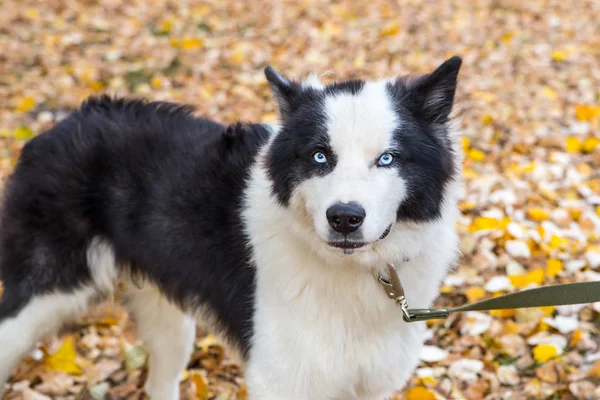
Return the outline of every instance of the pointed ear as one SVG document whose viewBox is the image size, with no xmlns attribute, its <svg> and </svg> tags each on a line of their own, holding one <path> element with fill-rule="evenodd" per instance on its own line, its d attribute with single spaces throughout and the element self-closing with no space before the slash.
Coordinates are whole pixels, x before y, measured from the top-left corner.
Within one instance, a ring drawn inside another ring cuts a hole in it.
<svg viewBox="0 0 600 400">
<path fill-rule="evenodd" d="M 264 71 L 271 90 L 278 103 L 280 115 L 284 120 L 295 108 L 297 96 L 301 90 L 301 85 L 286 78 L 280 74 L 273 68 L 271 66 L 267 66 Z"/>
<path fill-rule="evenodd" d="M 454 56 L 443 63 L 433 72 L 415 79 L 407 82 L 407 89 L 409 97 L 426 121 L 431 124 L 441 124 L 447 122 L 450 113 L 452 109 L 457 83 L 458 74 L 463 60 L 458 56 Z"/>
</svg>

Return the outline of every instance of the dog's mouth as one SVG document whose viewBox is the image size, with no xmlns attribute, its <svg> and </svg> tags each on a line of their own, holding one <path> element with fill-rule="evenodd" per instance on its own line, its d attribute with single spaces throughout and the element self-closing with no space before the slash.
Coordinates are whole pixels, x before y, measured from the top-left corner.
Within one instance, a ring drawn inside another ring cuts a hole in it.
<svg viewBox="0 0 600 400">
<path fill-rule="evenodd" d="M 351 250 L 358 249 L 365 246 L 369 244 L 368 242 L 363 242 L 351 241 L 343 240 L 345 241 L 341 241 L 329 242 L 328 244 L 333 247 L 344 249 L 349 249 Z"/>
<path fill-rule="evenodd" d="M 374 242 L 358 241 L 345 239 L 338 241 L 332 241 L 328 242 L 329 246 L 341 249 L 343 250 L 345 254 L 353 254 L 355 250 L 359 250 L 365 248 Z M 381 240 L 388 236 L 391 230 L 392 226 L 391 223 L 382 234 L 378 240 Z"/>
<path fill-rule="evenodd" d="M 343 250 L 344 254 L 348 255 L 352 255 L 356 250 L 360 250 L 367 247 L 371 243 L 362 241 L 351 241 L 346 240 L 342 241 L 336 241 L 327 243 L 332 247 L 338 248 Z"/>
</svg>

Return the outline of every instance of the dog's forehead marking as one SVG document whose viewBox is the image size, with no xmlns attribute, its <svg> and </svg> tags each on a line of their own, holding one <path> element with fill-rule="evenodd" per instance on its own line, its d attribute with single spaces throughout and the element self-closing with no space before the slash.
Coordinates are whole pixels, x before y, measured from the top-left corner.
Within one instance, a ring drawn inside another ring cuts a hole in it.
<svg viewBox="0 0 600 400">
<path fill-rule="evenodd" d="M 327 120 L 327 131 L 333 151 L 341 157 L 346 153 L 351 153 L 355 156 L 362 156 L 370 159 L 377 156 L 392 145 L 394 131 L 399 127 L 401 122 L 396 112 L 387 88 L 388 80 L 366 82 L 361 90 L 357 94 L 345 93 L 336 93 L 329 95 L 325 98 L 325 112 Z"/>
</svg>

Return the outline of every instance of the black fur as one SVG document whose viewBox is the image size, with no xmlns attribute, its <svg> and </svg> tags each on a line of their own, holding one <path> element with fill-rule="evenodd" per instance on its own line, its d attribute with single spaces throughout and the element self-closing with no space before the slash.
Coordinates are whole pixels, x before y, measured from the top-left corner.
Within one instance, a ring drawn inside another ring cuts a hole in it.
<svg viewBox="0 0 600 400">
<path fill-rule="evenodd" d="M 440 217 L 444 196 L 444 190 L 448 182 L 456 177 L 457 167 L 454 163 L 455 158 L 447 125 L 453 105 L 458 73 L 462 62 L 461 57 L 452 57 L 431 73 L 415 79 L 399 79 L 387 87 L 396 109 L 403 126 L 396 131 L 394 137 L 399 149 L 396 159 L 399 173 L 408 182 L 410 197 L 401 204 L 397 213 L 397 219 L 401 221 L 430 221 Z"/>
<path fill-rule="evenodd" d="M 356 94 L 364 87 L 364 81 L 354 80 L 339 82 L 328 85 L 322 92 L 309 87 L 303 87 L 298 83 L 289 80 L 276 73 L 272 68 L 267 67 L 266 73 L 272 88 L 277 97 L 284 124 L 281 128 L 281 132 L 275 139 L 269 150 L 267 169 L 273 184 L 273 192 L 282 205 L 287 205 L 294 188 L 304 180 L 314 176 L 324 175 L 332 171 L 336 165 L 336 156 L 330 147 L 328 135 L 326 129 L 326 117 L 324 113 L 324 105 L 325 97 L 343 93 Z M 325 153 L 328 160 L 327 166 L 313 162 L 312 154 L 319 151 Z"/>
<path fill-rule="evenodd" d="M 24 148 L 15 170 L 6 187 L 0 219 L 0 277 L 4 282 L 6 292 L 0 300 L 0 321 L 17 314 L 32 296 L 60 290 L 68 292 L 91 282 L 86 256 L 87 249 L 94 238 L 105 238 L 113 247 L 120 267 L 157 284 L 166 295 L 186 310 L 204 303 L 213 311 L 226 334 L 247 354 L 253 330 L 252 321 L 255 292 L 255 273 L 241 215 L 248 174 L 260 148 L 269 139 L 269 132 L 263 125 L 238 123 L 228 126 L 193 116 L 190 107 L 161 102 L 115 99 L 104 97 L 90 99 L 63 121 L 30 141 Z M 414 80 L 400 79 L 387 87 L 402 125 L 395 133 L 397 152 L 394 166 L 408 183 L 411 195 L 398 209 L 397 220 L 426 221 L 439 217 L 445 186 L 456 172 L 446 124 L 452 106 L 460 59 L 450 59 L 431 74 Z M 267 67 L 266 75 L 279 102 L 283 125 L 269 150 L 266 165 L 273 193 L 282 205 L 287 205 L 294 188 L 305 178 L 330 173 L 336 166 L 336 156 L 330 147 L 323 107 L 326 96 L 342 93 L 358 94 L 363 88 L 364 81 L 339 82 L 319 91 L 288 80 Z M 329 160 L 325 165 L 314 162 L 312 154 L 323 151 Z"/>
<path fill-rule="evenodd" d="M 432 221 L 440 216 L 446 183 L 455 177 L 456 171 L 447 124 L 453 104 L 458 74 L 462 61 L 460 57 L 452 57 L 431 73 L 414 79 L 399 79 L 389 85 L 388 90 L 402 125 L 394 134 L 397 149 L 394 165 L 408 184 L 411 196 L 399 206 L 396 218 L 400 221 Z M 322 92 L 287 79 L 268 66 L 266 73 L 272 88 L 277 97 L 283 117 L 281 134 L 276 137 L 270 150 L 267 167 L 273 184 L 273 191 L 281 205 L 287 205 L 295 187 L 304 180 L 316 175 L 322 175 L 334 170 L 336 163 L 336 154 L 330 149 L 326 127 L 326 117 L 323 112 L 325 97 L 343 93 L 357 94 L 364 88 L 364 82 L 359 80 L 337 82 L 327 86 Z M 327 155 L 329 162 L 327 166 L 312 162 L 312 153 L 322 151 Z"/>
<path fill-rule="evenodd" d="M 246 179 L 259 147 L 268 139 L 269 133 L 265 126 L 236 124 L 227 126 L 192 116 L 190 108 L 169 103 L 114 99 L 102 97 L 89 99 L 77 111 L 48 131 L 32 139 L 25 147 L 5 192 L 0 241 L 0 273 L 7 291 L 0 301 L 0 321 L 18 312 L 31 296 L 57 290 L 70 291 L 89 282 L 91 278 L 86 262 L 86 250 L 93 237 L 105 237 L 112 245 L 119 263 L 158 284 L 167 296 L 184 307 L 205 302 L 216 313 L 227 334 L 247 352 L 251 335 L 255 276 L 240 216 Z"/>
</svg>

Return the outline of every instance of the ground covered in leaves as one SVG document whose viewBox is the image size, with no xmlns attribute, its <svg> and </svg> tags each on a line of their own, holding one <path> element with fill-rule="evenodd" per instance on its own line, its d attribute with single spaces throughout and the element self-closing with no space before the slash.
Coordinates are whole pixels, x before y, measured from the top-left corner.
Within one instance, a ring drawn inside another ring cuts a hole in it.
<svg viewBox="0 0 600 400">
<path fill-rule="evenodd" d="M 535 285 L 600 279 L 600 22 L 600 2 L 592 0 L 574 2 L 531 0 L 352 2 L 305 0 L 279 2 L 255 1 L 80 0 L 6 1 L 0 7 L 0 177 L 4 182 L 26 140 L 48 128 L 91 93 L 106 92 L 193 103 L 203 115 L 223 121 L 275 119 L 274 104 L 267 91 L 262 69 L 268 62 L 287 75 L 298 77 L 331 71 L 323 80 L 428 72 L 453 53 L 465 57 L 457 96 L 463 130 L 465 191 L 460 222 L 462 261 L 443 286 L 439 305 L 456 305 Z M 471 312 L 432 324 L 420 367 L 398 399 L 600 399 L 600 304 L 487 313 Z M 14 399 L 138 398 L 145 372 L 145 352 L 136 339 L 124 312 L 109 303 L 71 326 L 67 334 L 47 339 L 19 366 L 5 398 Z M 180 385 L 187 399 L 245 399 L 241 373 L 210 335 L 199 334 L 196 349 Z"/>
</svg>

